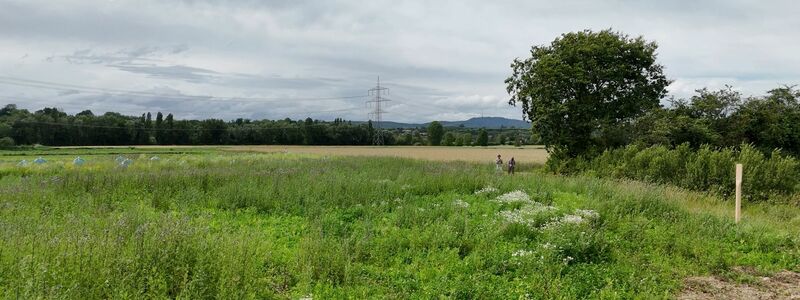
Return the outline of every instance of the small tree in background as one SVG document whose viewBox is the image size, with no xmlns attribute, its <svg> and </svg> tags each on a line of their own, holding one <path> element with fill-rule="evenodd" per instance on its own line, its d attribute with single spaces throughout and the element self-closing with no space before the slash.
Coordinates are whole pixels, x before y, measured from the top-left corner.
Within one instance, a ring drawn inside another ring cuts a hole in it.
<svg viewBox="0 0 800 300">
<path fill-rule="evenodd" d="M 429 125 L 427 129 L 428 137 L 429 144 L 433 146 L 437 146 L 441 144 L 442 138 L 444 134 L 444 129 L 440 122 L 436 121 L 432 121 Z"/>
<path fill-rule="evenodd" d="M 174 117 L 170 112 L 166 117 L 164 123 L 165 121 L 165 128 L 167 129 L 164 133 L 163 137 L 161 138 L 165 140 L 166 141 L 161 141 L 162 144 L 175 144 L 176 134 L 174 131 Z"/>
<path fill-rule="evenodd" d="M 155 127 L 155 137 L 158 144 L 162 144 L 164 143 L 163 138 L 164 140 L 163 121 L 163 114 L 159 111 L 156 116 Z"/>
<path fill-rule="evenodd" d="M 488 132 L 483 128 L 482 127 L 479 131 L 477 140 L 477 144 L 480 146 L 488 146 L 489 137 L 488 136 Z"/>
<path fill-rule="evenodd" d="M 455 139 L 456 141 L 455 135 L 451 132 L 446 132 L 444 136 L 444 145 L 447 146 L 454 146 L 455 144 Z"/>
<path fill-rule="evenodd" d="M 463 145 L 466 146 L 472 146 L 473 144 L 473 137 L 471 133 L 465 133 L 460 136 L 463 138 Z"/>
<path fill-rule="evenodd" d="M 422 145 L 423 138 L 419 131 L 415 130 L 414 133 L 412 141 L 413 146 L 414 145 Z"/>
<path fill-rule="evenodd" d="M 410 133 L 407 133 L 403 134 L 399 142 L 397 143 L 404 145 L 413 145 L 413 137 Z"/>
<path fill-rule="evenodd" d="M 455 140 L 455 146 L 464 146 L 464 139 L 463 135 L 459 135 Z"/>
</svg>

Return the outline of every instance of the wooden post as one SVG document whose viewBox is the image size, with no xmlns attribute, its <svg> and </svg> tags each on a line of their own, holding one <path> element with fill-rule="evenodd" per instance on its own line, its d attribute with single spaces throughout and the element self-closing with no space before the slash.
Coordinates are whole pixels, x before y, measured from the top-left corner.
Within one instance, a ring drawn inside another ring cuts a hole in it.
<svg viewBox="0 0 800 300">
<path fill-rule="evenodd" d="M 735 191 L 735 223 L 739 223 L 741 216 L 741 193 L 742 187 L 741 189 L 743 173 L 743 168 L 742 164 L 736 164 Z"/>
</svg>

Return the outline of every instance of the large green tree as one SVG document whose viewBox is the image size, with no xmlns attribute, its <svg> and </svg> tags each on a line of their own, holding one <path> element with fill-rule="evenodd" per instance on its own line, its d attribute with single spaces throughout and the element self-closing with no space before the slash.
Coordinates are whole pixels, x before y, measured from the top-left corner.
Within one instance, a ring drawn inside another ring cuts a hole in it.
<svg viewBox="0 0 800 300">
<path fill-rule="evenodd" d="M 625 143 L 610 135 L 621 132 L 616 128 L 629 123 L 636 117 L 651 109 L 658 107 L 660 101 L 666 94 L 666 88 L 670 82 L 663 73 L 663 67 L 656 62 L 656 43 L 646 41 L 641 37 L 633 38 L 618 32 L 607 30 L 597 32 L 587 30 L 579 32 L 566 33 L 557 38 L 549 45 L 533 46 L 530 52 L 532 57 L 525 59 L 516 59 L 511 65 L 513 73 L 506 81 L 511 105 L 521 105 L 524 114 L 532 123 L 533 130 L 541 136 L 541 140 L 553 155 L 575 156 L 595 153 L 606 147 L 613 147 L 612 143 Z"/>
<path fill-rule="evenodd" d="M 441 144 L 442 139 L 444 135 L 444 129 L 440 122 L 434 121 L 429 124 L 427 131 L 429 144 L 433 146 L 437 146 Z"/>
</svg>

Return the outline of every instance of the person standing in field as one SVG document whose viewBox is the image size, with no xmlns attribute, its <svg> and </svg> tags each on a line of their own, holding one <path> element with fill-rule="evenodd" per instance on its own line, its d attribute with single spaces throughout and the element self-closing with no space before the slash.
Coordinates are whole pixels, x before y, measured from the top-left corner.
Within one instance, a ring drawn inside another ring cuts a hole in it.
<svg viewBox="0 0 800 300">
<path fill-rule="evenodd" d="M 501 173 L 502 171 L 503 165 L 503 161 L 500 154 L 497 155 L 496 164 L 496 173 Z"/>
<path fill-rule="evenodd" d="M 513 156 L 508 162 L 508 174 L 513 175 L 515 170 L 515 160 Z"/>
</svg>

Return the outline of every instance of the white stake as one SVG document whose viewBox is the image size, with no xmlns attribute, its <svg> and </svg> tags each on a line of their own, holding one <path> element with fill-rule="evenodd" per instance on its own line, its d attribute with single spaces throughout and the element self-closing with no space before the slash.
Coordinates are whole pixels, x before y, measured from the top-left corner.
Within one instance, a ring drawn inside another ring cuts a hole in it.
<svg viewBox="0 0 800 300">
<path fill-rule="evenodd" d="M 742 187 L 741 189 L 743 173 L 743 168 L 742 164 L 736 164 L 735 193 L 735 223 L 739 223 L 741 216 L 741 193 Z"/>
</svg>

